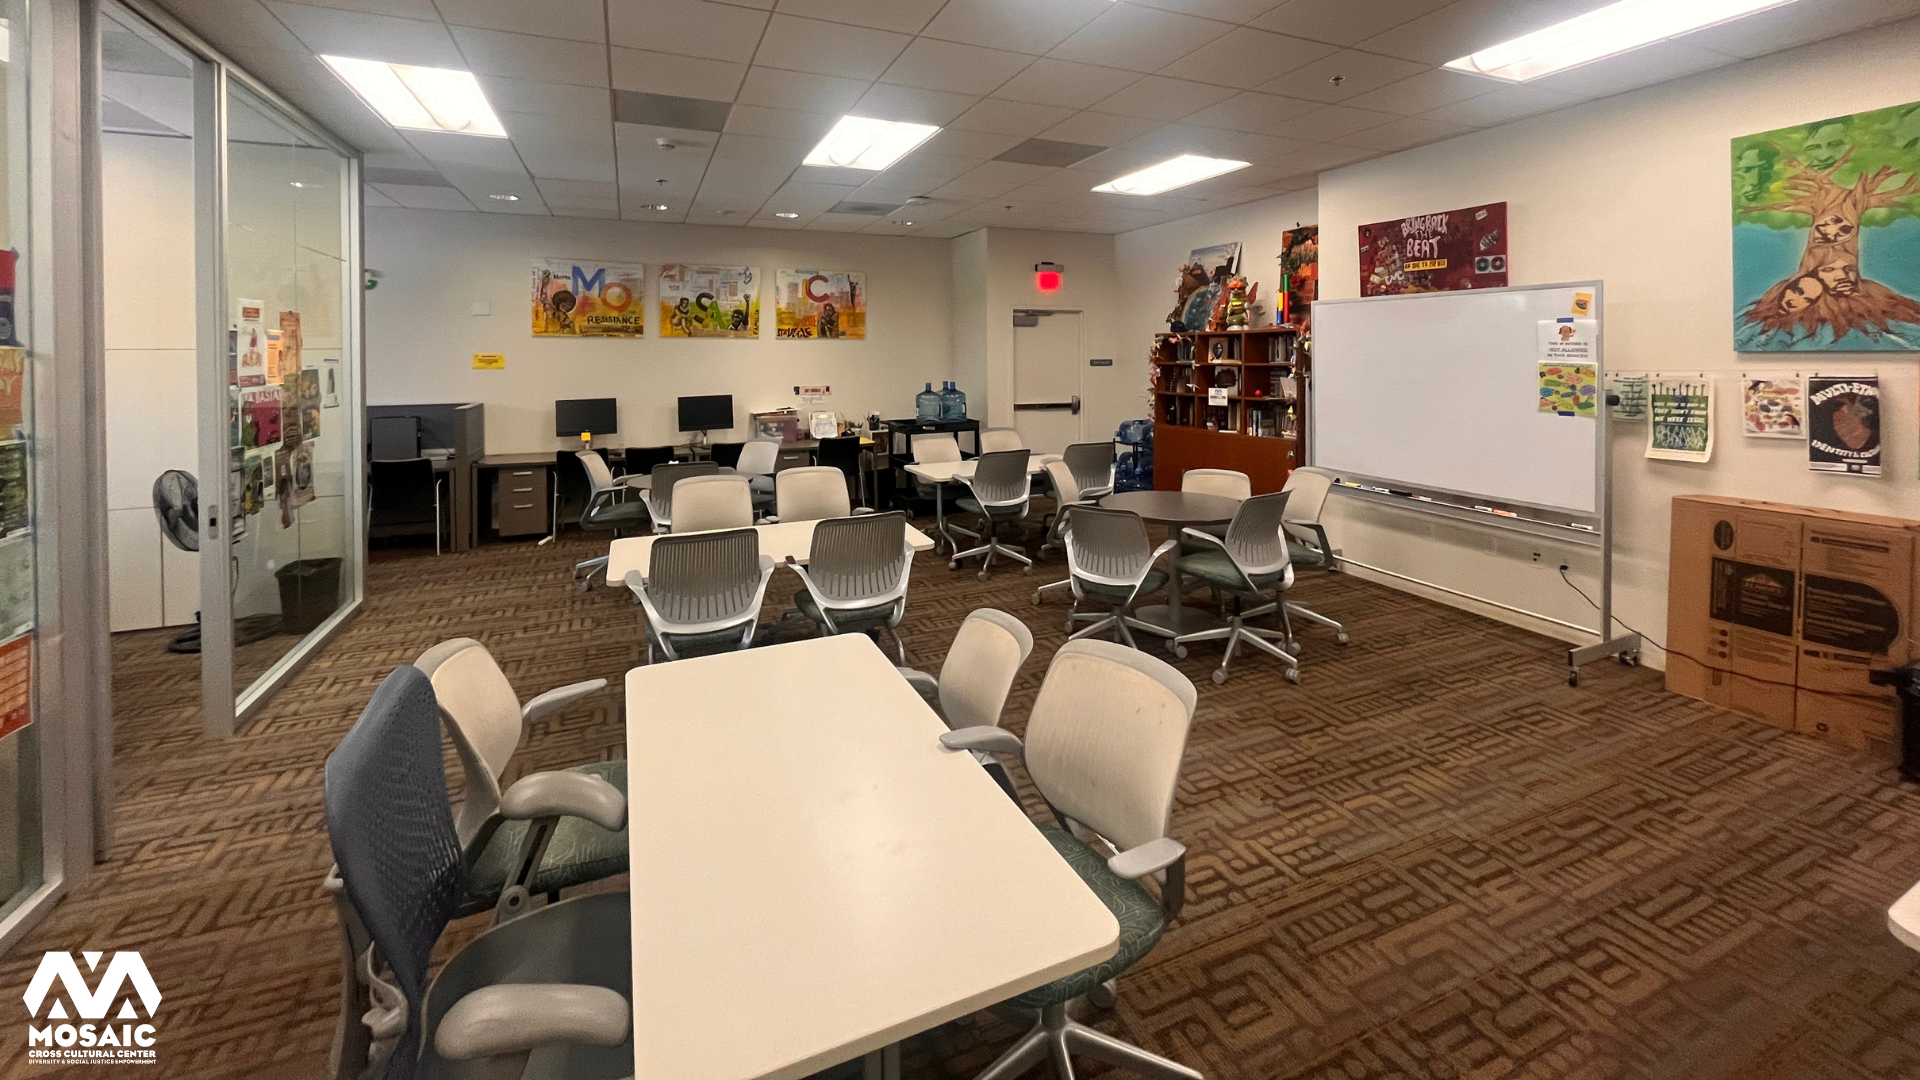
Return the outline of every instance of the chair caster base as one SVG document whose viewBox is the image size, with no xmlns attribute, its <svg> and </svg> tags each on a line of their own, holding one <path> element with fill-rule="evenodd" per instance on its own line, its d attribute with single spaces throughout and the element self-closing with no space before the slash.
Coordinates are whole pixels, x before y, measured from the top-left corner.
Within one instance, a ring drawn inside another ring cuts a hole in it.
<svg viewBox="0 0 1920 1080">
<path fill-rule="evenodd" d="M 1350 644 L 1350 635 L 1344 632 L 1336 636 L 1336 643 L 1343 646 Z"/>
<path fill-rule="evenodd" d="M 988 580 L 989 574 L 987 570 L 984 568 L 976 574 L 977 580 L 983 581 Z"/>
<path fill-rule="evenodd" d="M 1230 676 L 1226 669 L 1216 669 L 1212 674 L 1212 681 L 1217 685 L 1224 685 Z"/>
<path fill-rule="evenodd" d="M 950 561 L 948 564 L 948 569 L 952 572 L 958 572 L 961 568 L 961 564 L 957 561 Z"/>
<path fill-rule="evenodd" d="M 1292 684 L 1298 685 L 1300 681 L 1299 673 L 1297 669 L 1289 668 L 1284 671 L 1284 677 Z"/>
<path fill-rule="evenodd" d="M 1112 1009 L 1116 1001 L 1116 985 L 1114 980 L 1108 980 L 1097 985 L 1088 991 L 1086 998 L 1089 1004 L 1101 1009 Z"/>
<path fill-rule="evenodd" d="M 1185 659 L 1188 655 L 1189 650 L 1182 644 L 1176 641 L 1169 639 L 1166 646 L 1169 653 L 1180 659 Z"/>
</svg>

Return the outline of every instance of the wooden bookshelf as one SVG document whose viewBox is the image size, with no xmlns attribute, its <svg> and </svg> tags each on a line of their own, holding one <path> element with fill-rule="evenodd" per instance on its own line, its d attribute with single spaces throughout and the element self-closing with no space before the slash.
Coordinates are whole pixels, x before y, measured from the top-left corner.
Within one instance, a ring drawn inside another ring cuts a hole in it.
<svg viewBox="0 0 1920 1080">
<path fill-rule="evenodd" d="M 1279 490 L 1301 458 L 1307 423 L 1306 401 L 1310 362 L 1294 326 L 1286 325 L 1259 329 L 1156 334 L 1150 356 L 1155 428 L 1155 488 L 1177 491 L 1184 471 L 1195 468 L 1226 468 L 1248 473 L 1256 495 Z"/>
</svg>

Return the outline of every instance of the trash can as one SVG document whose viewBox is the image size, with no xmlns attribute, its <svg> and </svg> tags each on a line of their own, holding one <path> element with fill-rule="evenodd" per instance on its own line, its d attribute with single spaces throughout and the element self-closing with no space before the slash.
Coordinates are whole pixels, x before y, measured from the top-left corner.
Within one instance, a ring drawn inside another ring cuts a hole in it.
<svg viewBox="0 0 1920 1080">
<path fill-rule="evenodd" d="M 1904 778 L 1911 781 L 1920 781 L 1920 663 L 1911 663 L 1895 669 L 1870 671 L 1869 676 L 1873 684 L 1894 686 L 1898 699 L 1899 768 Z"/>
<path fill-rule="evenodd" d="M 281 600 L 281 633 L 306 634 L 319 626 L 338 608 L 341 558 L 301 559 L 276 568 Z"/>
</svg>

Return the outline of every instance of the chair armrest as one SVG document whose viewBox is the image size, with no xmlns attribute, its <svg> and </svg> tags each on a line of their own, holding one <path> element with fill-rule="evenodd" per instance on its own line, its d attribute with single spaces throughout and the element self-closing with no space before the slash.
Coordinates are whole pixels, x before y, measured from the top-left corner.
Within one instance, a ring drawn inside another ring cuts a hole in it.
<svg viewBox="0 0 1920 1080">
<path fill-rule="evenodd" d="M 938 695 L 938 682 L 935 677 L 923 671 L 904 667 L 897 667 L 896 670 L 918 691 L 924 695 Z"/>
<path fill-rule="evenodd" d="M 1169 551 L 1175 550 L 1179 545 L 1179 539 L 1170 537 L 1155 548 L 1149 559 L 1149 566 Z"/>
<path fill-rule="evenodd" d="M 940 744 L 947 749 L 1005 754 L 1024 760 L 1024 747 L 1019 737 L 1000 727 L 987 725 L 977 725 L 950 730 L 939 737 Z"/>
<path fill-rule="evenodd" d="M 779 523 L 780 520 L 778 516 L 773 514 L 762 515 L 760 524 L 772 524 Z"/>
<path fill-rule="evenodd" d="M 434 1046 L 439 1056 L 452 1060 L 469 1060 L 526 1054 L 540 1047 L 565 1043 L 615 1047 L 628 1040 L 633 1015 L 627 998 L 606 987 L 571 984 L 521 984 L 505 983 L 481 987 L 459 998 L 441 1019 L 434 1033 Z"/>
<path fill-rule="evenodd" d="M 1185 846 L 1169 837 L 1161 837 L 1116 854 L 1107 860 L 1108 868 L 1117 875 L 1129 879 L 1137 879 L 1163 870 L 1184 858 L 1186 851 Z"/>
<path fill-rule="evenodd" d="M 587 773 L 564 771 L 531 773 L 517 781 L 500 797 L 500 816 L 508 820 L 530 820 L 563 816 L 579 817 L 610 831 L 619 831 L 625 827 L 627 816 L 627 799 L 617 788 L 605 780 Z"/>
<path fill-rule="evenodd" d="M 1225 551 L 1225 543 L 1221 538 L 1198 529 L 1189 527 L 1183 529 L 1181 535 L 1183 539 L 1187 539 L 1208 542 Z"/>
<path fill-rule="evenodd" d="M 537 696 L 525 705 L 522 712 L 523 726 L 546 714 L 606 688 L 608 681 L 602 677 L 552 689 Z"/>
<path fill-rule="evenodd" d="M 880 512 L 874 509 L 865 506 L 854 508 L 853 513 L 854 516 L 869 515 Z"/>
</svg>

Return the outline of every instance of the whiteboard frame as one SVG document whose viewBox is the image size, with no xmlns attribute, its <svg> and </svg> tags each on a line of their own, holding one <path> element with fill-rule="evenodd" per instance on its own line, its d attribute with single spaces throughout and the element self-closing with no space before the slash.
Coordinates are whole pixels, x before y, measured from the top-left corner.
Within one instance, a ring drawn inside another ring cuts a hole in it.
<svg viewBox="0 0 1920 1080">
<path fill-rule="evenodd" d="M 1570 509 L 1489 496 L 1471 492 L 1416 484 L 1419 489 L 1469 499 L 1482 499 L 1595 521 L 1601 562 L 1597 630 L 1336 555 L 1338 561 L 1598 637 L 1596 644 L 1568 648 L 1569 684 L 1577 686 L 1579 665 L 1609 656 L 1617 656 L 1622 663 L 1637 664 L 1641 642 L 1637 633 L 1612 636 L 1612 490 L 1610 466 L 1611 447 L 1611 408 L 1606 398 L 1605 327 L 1607 312 L 1603 281 L 1597 279 L 1470 290 L 1476 294 L 1592 289 L 1595 301 L 1595 379 L 1599 393 L 1594 444 L 1594 512 L 1590 514 Z M 1477 512 L 1465 507 L 1378 492 L 1355 491 L 1336 482 L 1332 491 L 1451 519 L 1474 521 L 1507 531 L 1540 535 L 1542 527 L 1577 532 L 1555 522 Z M 1314 379 L 1308 378 L 1309 435 L 1305 455 L 1308 464 L 1318 466 L 1319 417 L 1314 402 Z M 1431 298 L 1433 293 L 1317 300 L 1313 306 L 1390 302 L 1412 296 Z M 1405 485 L 1405 481 L 1353 472 L 1354 477 Z"/>
</svg>

